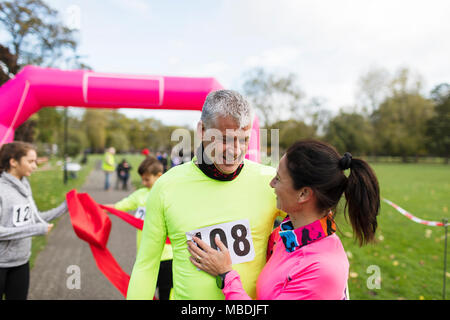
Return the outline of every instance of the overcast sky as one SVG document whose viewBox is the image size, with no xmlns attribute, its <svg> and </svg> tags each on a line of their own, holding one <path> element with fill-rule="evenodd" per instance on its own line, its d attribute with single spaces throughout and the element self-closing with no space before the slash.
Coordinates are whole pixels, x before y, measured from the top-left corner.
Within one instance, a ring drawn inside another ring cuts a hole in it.
<svg viewBox="0 0 450 320">
<path fill-rule="evenodd" d="M 158 1 L 142 0 L 45 0 L 53 7 L 59 10 L 67 23 L 80 26 L 79 52 L 87 57 L 83 60 L 96 71 L 137 74 L 181 76 L 213 76 L 225 87 L 240 90 L 243 73 L 254 67 L 263 67 L 269 71 L 280 74 L 295 73 L 306 98 L 319 97 L 324 99 L 326 107 L 333 111 L 355 104 L 356 85 L 359 76 L 373 67 L 382 67 L 392 73 L 401 67 L 408 67 L 423 76 L 425 94 L 438 83 L 450 81 L 450 18 L 450 1 L 446 0 L 273 0 L 162 0 Z M 168 124 L 192 125 L 199 119 L 199 112 L 134 110 L 127 113 L 131 116 L 157 117 Z"/>
</svg>

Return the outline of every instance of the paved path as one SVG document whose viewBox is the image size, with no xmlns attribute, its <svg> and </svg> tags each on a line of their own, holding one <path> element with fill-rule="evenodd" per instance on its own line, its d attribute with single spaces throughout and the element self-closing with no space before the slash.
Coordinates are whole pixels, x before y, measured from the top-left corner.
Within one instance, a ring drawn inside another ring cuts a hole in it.
<svg viewBox="0 0 450 320">
<path fill-rule="evenodd" d="M 49 233 L 47 245 L 44 250 L 40 252 L 36 259 L 35 264 L 31 272 L 28 299 L 62 299 L 69 300 L 124 299 L 120 293 L 98 269 L 88 244 L 77 237 L 71 224 L 69 214 L 65 214 L 58 222 L 54 229 Z M 108 248 L 124 271 L 131 274 L 136 254 L 136 229 L 114 216 L 110 215 L 112 227 L 108 243 Z M 90 173 L 85 184 L 79 192 L 87 192 L 97 203 L 106 204 L 112 204 L 130 194 L 132 190 L 127 191 L 103 190 L 104 174 L 97 165 L 94 170 Z M 68 266 L 78 266 L 80 271 L 80 289 L 69 289 L 66 282 L 74 274 Z M 115 186 L 115 176 L 112 182 Z"/>
</svg>

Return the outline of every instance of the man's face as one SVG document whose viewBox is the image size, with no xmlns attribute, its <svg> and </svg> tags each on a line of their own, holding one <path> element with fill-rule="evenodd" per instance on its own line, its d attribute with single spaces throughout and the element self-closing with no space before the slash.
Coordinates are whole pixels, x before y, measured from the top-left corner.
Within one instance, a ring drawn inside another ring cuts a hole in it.
<svg viewBox="0 0 450 320">
<path fill-rule="evenodd" d="M 228 116 L 226 117 L 220 117 L 216 118 L 214 128 L 210 129 L 202 128 L 202 138 L 206 154 L 213 162 L 216 168 L 223 173 L 228 174 L 232 173 L 237 170 L 237 169 L 242 162 L 247 152 L 251 130 L 251 124 L 243 128 L 239 128 L 239 125 L 233 117 Z"/>
</svg>

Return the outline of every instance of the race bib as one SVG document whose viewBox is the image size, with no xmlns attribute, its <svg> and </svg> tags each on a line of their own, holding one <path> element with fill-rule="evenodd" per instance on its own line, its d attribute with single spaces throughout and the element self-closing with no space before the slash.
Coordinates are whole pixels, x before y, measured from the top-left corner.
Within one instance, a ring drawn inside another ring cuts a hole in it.
<svg viewBox="0 0 450 320">
<path fill-rule="evenodd" d="M 26 225 L 30 223 L 31 221 L 31 208 L 29 204 L 25 204 L 23 205 L 17 205 L 13 207 L 13 222 L 14 226 L 18 227 Z"/>
<path fill-rule="evenodd" d="M 135 217 L 139 219 L 144 220 L 145 218 L 146 211 L 146 207 L 138 207 L 137 211 L 136 209 Z"/>
<path fill-rule="evenodd" d="M 214 249 L 218 250 L 215 241 L 215 237 L 219 236 L 224 245 L 228 248 L 233 264 L 243 263 L 254 260 L 255 254 L 254 248 L 251 236 L 249 221 L 247 220 L 239 220 L 231 222 L 225 223 L 210 226 L 186 232 L 187 240 L 191 240 L 193 235 L 200 238 L 208 244 Z"/>
</svg>

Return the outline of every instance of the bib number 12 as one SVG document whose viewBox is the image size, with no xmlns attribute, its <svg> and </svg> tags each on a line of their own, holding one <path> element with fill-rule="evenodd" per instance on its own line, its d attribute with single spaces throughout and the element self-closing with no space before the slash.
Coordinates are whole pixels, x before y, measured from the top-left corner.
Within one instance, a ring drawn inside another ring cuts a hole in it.
<svg viewBox="0 0 450 320">
<path fill-rule="evenodd" d="M 13 207 L 13 222 L 14 226 L 18 227 L 26 225 L 30 223 L 31 221 L 31 210 L 30 205 L 18 205 Z"/>
</svg>

